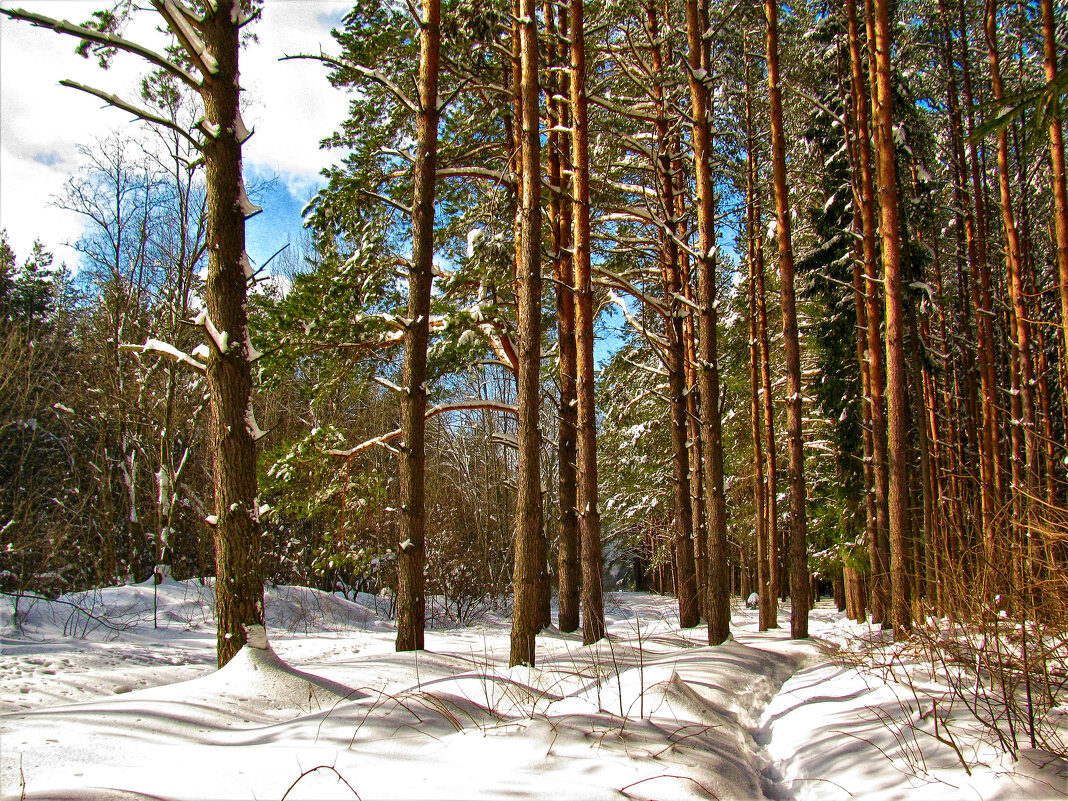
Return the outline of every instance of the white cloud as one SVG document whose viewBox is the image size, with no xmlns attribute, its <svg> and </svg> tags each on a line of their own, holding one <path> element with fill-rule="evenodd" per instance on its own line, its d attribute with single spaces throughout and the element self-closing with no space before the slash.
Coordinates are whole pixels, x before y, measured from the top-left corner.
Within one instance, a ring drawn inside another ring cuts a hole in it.
<svg viewBox="0 0 1068 801">
<path fill-rule="evenodd" d="M 304 60 L 278 61 L 282 55 L 337 53 L 329 30 L 350 6 L 348 2 L 305 0 L 295 3 L 280 3 L 267 1 L 255 31 L 260 41 L 242 54 L 241 70 L 247 108 L 246 123 L 257 131 L 245 148 L 245 160 L 270 169 L 284 181 L 294 197 L 306 197 L 317 181 L 318 172 L 336 159 L 338 155 L 319 149 L 319 142 L 337 129 L 347 113 L 348 95 L 328 85 L 326 67 L 319 62 Z"/>
<path fill-rule="evenodd" d="M 82 230 L 82 220 L 75 214 L 55 208 L 51 200 L 61 192 L 68 177 L 84 163 L 77 149 L 117 129 L 134 135 L 142 125 L 120 111 L 103 107 L 99 100 L 57 84 L 66 77 L 137 101 L 139 78 L 146 65 L 137 57 L 120 52 L 107 72 L 74 54 L 75 39 L 4 18 L 0 18 L 0 226 L 7 229 L 16 253 L 25 257 L 37 237 L 56 253 L 57 260 L 77 264 L 77 255 L 61 243 L 75 241 Z M 346 0 L 306 0 L 286 2 L 267 0 L 262 19 L 253 25 L 259 40 L 242 53 L 241 66 L 248 126 L 257 131 L 245 148 L 245 163 L 276 174 L 294 197 L 307 197 L 317 184 L 317 173 L 336 157 L 319 149 L 319 141 L 335 130 L 347 112 L 347 97 L 329 85 L 323 65 L 308 61 L 277 61 L 282 54 L 334 52 L 330 30 L 350 6 Z M 52 17 L 80 22 L 106 3 L 81 0 L 0 0 L 3 7 L 20 7 Z M 153 12 L 143 12 L 127 35 L 140 41 L 160 42 L 153 30 L 159 20 Z"/>
</svg>

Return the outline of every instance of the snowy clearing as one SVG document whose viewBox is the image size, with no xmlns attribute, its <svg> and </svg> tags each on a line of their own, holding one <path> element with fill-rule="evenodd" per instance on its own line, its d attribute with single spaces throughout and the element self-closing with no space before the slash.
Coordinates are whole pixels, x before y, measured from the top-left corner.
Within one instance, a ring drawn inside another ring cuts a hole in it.
<svg viewBox="0 0 1068 801">
<path fill-rule="evenodd" d="M 835 644 L 867 632 L 822 602 L 812 614 L 813 641 L 792 642 L 786 629 L 758 634 L 754 611 L 734 609 L 734 641 L 713 649 L 703 645 L 704 629 L 678 630 L 674 599 L 641 593 L 615 593 L 606 598 L 610 638 L 593 648 L 552 629 L 538 638 L 538 668 L 507 668 L 509 629 L 506 615 L 487 612 L 476 626 L 426 632 L 427 652 L 396 654 L 386 601 L 362 594 L 355 603 L 305 588 L 275 587 L 268 591 L 269 648 L 246 648 L 221 671 L 216 671 L 211 585 L 168 580 L 155 591 L 150 582 L 52 601 L 22 598 L 1 600 L 0 713 L 2 798 L 55 799 L 647 798 L 792 799 L 1063 798 L 1068 792 L 1068 770 L 1062 761 L 1022 748 L 1018 762 L 995 749 L 959 708 L 924 716 L 923 686 L 884 680 L 834 658 Z"/>
</svg>

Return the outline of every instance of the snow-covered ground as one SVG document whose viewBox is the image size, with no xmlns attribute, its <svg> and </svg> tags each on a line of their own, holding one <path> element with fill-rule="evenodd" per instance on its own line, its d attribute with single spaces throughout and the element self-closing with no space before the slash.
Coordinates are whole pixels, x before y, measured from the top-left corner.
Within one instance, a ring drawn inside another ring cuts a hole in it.
<svg viewBox="0 0 1068 801">
<path fill-rule="evenodd" d="M 427 631 L 425 652 L 396 654 L 385 601 L 361 595 L 355 603 L 304 588 L 274 587 L 268 593 L 269 648 L 246 648 L 221 671 L 216 671 L 211 585 L 168 581 L 155 590 L 151 584 L 112 588 L 58 602 L 21 598 L 16 621 L 12 598 L 0 598 L 0 794 L 5 798 L 108 799 L 643 798 L 794 799 L 1063 798 L 1068 791 L 1065 763 L 1038 752 L 1022 750 L 1018 762 L 1000 753 L 954 709 L 925 715 L 922 684 L 887 680 L 834 658 L 834 644 L 866 632 L 823 603 L 812 613 L 812 641 L 790 642 L 787 628 L 758 634 L 754 611 L 734 609 L 732 642 L 712 649 L 703 644 L 704 628 L 679 631 L 673 600 L 647 594 L 617 593 L 607 596 L 610 637 L 595 647 L 582 647 L 580 638 L 551 630 L 538 637 L 537 669 L 508 668 L 508 619 L 490 612 L 468 627 Z"/>
</svg>

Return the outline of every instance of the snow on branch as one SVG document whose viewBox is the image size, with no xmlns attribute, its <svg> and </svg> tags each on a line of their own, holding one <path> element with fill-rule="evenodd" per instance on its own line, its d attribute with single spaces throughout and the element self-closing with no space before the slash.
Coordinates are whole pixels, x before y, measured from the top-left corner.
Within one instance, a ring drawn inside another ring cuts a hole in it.
<svg viewBox="0 0 1068 801">
<path fill-rule="evenodd" d="M 129 344 L 120 345 L 120 350 L 136 351 L 141 353 L 150 352 L 155 352 L 173 359 L 177 362 L 185 364 L 202 373 L 206 371 L 206 365 L 195 358 L 170 344 L 156 339 L 148 338 L 143 345 Z"/>
<path fill-rule="evenodd" d="M 71 35 L 86 41 L 93 42 L 135 54 L 175 76 L 197 91 L 201 90 L 201 82 L 194 76 L 162 55 L 148 48 L 118 36 L 77 25 L 65 20 L 58 20 L 21 9 L 0 9 L 1 13 L 15 20 L 28 22 L 37 27 L 49 29 L 57 33 Z"/>
<path fill-rule="evenodd" d="M 114 94 L 109 94 L 101 90 L 67 79 L 62 79 L 59 83 L 63 86 L 81 91 L 99 98 L 109 105 L 124 111 L 144 121 L 159 125 L 176 132 L 188 140 L 197 151 L 202 151 L 202 144 L 194 138 L 182 127 L 166 119 L 125 101 Z"/>
<path fill-rule="evenodd" d="M 607 110 L 629 119 L 648 122 L 656 122 L 656 116 L 650 114 L 638 112 L 631 108 L 615 103 L 606 97 L 601 95 L 591 94 L 588 98 L 588 102 L 601 107 Z"/>
<path fill-rule="evenodd" d="M 499 323 L 490 322 L 478 323 L 478 327 L 488 339 L 499 361 L 506 366 L 514 374 L 518 375 L 518 357 L 513 343 L 507 333 L 501 327 Z"/>
<path fill-rule="evenodd" d="M 514 184 L 514 177 L 501 171 L 475 166 L 464 166 L 462 167 L 444 167 L 436 169 L 436 177 L 441 178 L 457 177 L 470 178 L 482 178 L 500 184 L 510 185 Z"/>
<path fill-rule="evenodd" d="M 192 61 L 204 75 L 217 75 L 219 71 L 219 66 L 217 61 L 207 48 L 203 40 L 199 36 L 189 15 L 191 13 L 175 0 L 152 0 L 152 4 L 159 14 L 167 20 L 169 26 L 181 43 Z"/>
<path fill-rule="evenodd" d="M 441 414 L 454 411 L 477 410 L 489 410 L 518 415 L 518 409 L 516 405 L 496 401 L 471 399 L 463 401 L 439 404 L 426 411 L 423 420 L 428 420 Z M 403 435 L 403 429 L 398 428 L 379 436 L 366 441 L 348 450 L 331 449 L 327 451 L 327 455 L 343 458 L 350 458 L 375 446 L 384 446 L 389 442 L 398 438 Z"/>
<path fill-rule="evenodd" d="M 243 179 L 241 179 L 239 183 L 238 204 L 243 216 L 247 219 L 261 212 L 263 208 L 253 203 L 248 197 Z"/>
<path fill-rule="evenodd" d="M 471 78 L 467 77 L 460 82 L 447 97 L 439 100 L 437 104 L 437 110 L 440 112 L 447 108 L 460 94 L 467 86 L 471 82 Z"/>
<path fill-rule="evenodd" d="M 374 381 L 384 387 L 398 394 L 404 394 L 404 389 L 398 385 L 381 376 L 373 376 Z"/>
<path fill-rule="evenodd" d="M 630 311 L 625 300 L 618 295 L 610 288 L 608 294 L 609 301 L 619 306 L 622 311 L 627 322 L 633 329 L 647 339 L 650 343 L 655 345 L 662 349 L 668 348 L 668 343 L 664 338 L 657 335 L 648 330 Z"/>
<path fill-rule="evenodd" d="M 648 397 L 660 395 L 666 387 L 666 385 L 659 385 L 659 386 L 643 391 L 629 401 L 621 411 L 619 416 L 622 420 L 630 411 L 635 406 Z"/>
<path fill-rule="evenodd" d="M 638 370 L 644 371 L 651 374 L 663 377 L 668 377 L 669 373 L 665 369 L 643 364 L 624 355 L 620 358 L 626 363 L 631 365 Z M 655 391 L 667 390 L 667 385 L 655 387 Z"/>
<path fill-rule="evenodd" d="M 245 414 L 245 422 L 246 428 L 254 442 L 261 439 L 268 433 L 260 429 L 256 420 L 251 400 L 250 398 Z"/>
<path fill-rule="evenodd" d="M 384 195 L 365 189 L 358 190 L 365 195 L 379 200 L 394 208 L 402 214 L 409 216 L 412 214 L 411 208 L 407 207 L 400 203 Z"/>
<path fill-rule="evenodd" d="M 644 292 L 624 277 L 610 270 L 602 265 L 597 265 L 593 268 L 597 274 L 603 276 L 605 280 L 597 280 L 595 283 L 622 290 L 648 306 L 664 318 L 672 316 L 669 310 L 662 301 Z"/>
<path fill-rule="evenodd" d="M 220 332 L 216 327 L 205 309 L 193 320 L 194 324 L 203 327 L 206 331 L 221 355 L 228 352 L 229 346 L 229 333 L 225 331 Z"/>
</svg>

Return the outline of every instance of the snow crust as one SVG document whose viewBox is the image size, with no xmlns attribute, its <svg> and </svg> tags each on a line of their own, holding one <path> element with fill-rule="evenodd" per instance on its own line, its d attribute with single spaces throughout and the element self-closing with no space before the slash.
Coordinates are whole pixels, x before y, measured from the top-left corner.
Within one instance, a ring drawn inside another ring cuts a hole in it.
<svg viewBox="0 0 1068 801">
<path fill-rule="evenodd" d="M 388 598 L 359 593 L 354 601 L 303 587 L 267 587 L 266 628 L 248 627 L 249 646 L 216 672 L 212 582 L 166 579 L 157 587 L 152 581 L 51 600 L 0 598 L 0 738 L 0 781 L 4 798 L 151 798 L 181 799 L 342 798 L 529 798 L 591 799 L 648 798 L 790 799 L 1061 798 L 1067 783 L 1065 765 L 1046 754 L 1023 751 L 1017 764 L 974 743 L 977 760 L 969 777 L 949 749 L 931 738 L 924 746 L 925 766 L 919 771 L 904 736 L 911 691 L 889 678 L 871 675 L 835 658 L 835 642 L 873 633 L 821 603 L 813 613 L 811 641 L 788 640 L 788 608 L 779 614 L 783 629 L 756 632 L 756 612 L 736 606 L 728 643 L 709 648 L 704 628 L 679 630 L 674 600 L 642 593 L 610 593 L 607 598 L 608 639 L 584 648 L 580 637 L 550 628 L 537 638 L 537 667 L 508 667 L 508 608 L 489 605 L 467 626 L 441 618 L 440 599 L 428 599 L 432 622 L 423 652 L 395 653 Z"/>
</svg>

